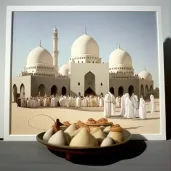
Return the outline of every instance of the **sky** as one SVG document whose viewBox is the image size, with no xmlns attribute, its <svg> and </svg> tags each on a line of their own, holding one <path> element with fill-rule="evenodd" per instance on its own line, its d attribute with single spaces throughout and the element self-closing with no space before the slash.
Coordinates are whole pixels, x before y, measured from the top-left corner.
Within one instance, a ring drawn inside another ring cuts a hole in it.
<svg viewBox="0 0 171 171">
<path fill-rule="evenodd" d="M 31 50 L 40 45 L 40 39 L 41 41 L 41 46 L 45 48 L 50 52 L 52 52 L 52 38 L 53 28 L 56 26 L 58 30 L 58 51 L 59 49 L 58 63 L 59 67 L 68 62 L 71 54 L 71 47 L 74 41 L 80 36 L 84 34 L 86 25 L 87 34 L 95 39 L 99 45 L 100 55 L 104 62 L 108 62 L 110 54 L 120 45 L 120 47 L 128 52 L 132 58 L 133 67 L 136 74 L 145 69 L 151 73 L 154 81 L 154 87 L 158 87 L 159 84 L 158 73 L 157 39 L 156 12 L 111 12 L 15 12 L 13 22 L 13 49 L 12 58 L 13 64 L 12 75 L 15 76 L 21 72 L 26 64 L 28 55 Z"/>
</svg>

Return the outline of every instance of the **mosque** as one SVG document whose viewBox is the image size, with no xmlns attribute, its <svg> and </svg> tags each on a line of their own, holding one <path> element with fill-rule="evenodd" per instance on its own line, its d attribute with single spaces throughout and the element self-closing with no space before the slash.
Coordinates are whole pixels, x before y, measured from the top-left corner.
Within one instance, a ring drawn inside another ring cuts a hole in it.
<svg viewBox="0 0 171 171">
<path fill-rule="evenodd" d="M 56 27 L 53 30 L 53 49 L 51 53 L 40 45 L 34 49 L 28 54 L 27 61 L 23 71 L 17 76 L 12 78 L 12 101 L 15 103 L 18 97 L 34 97 L 39 95 L 41 96 L 48 95 L 46 96 L 55 95 L 66 95 L 75 96 L 80 95 L 84 96 L 92 94 L 95 95 L 104 95 L 109 91 L 116 96 L 121 96 L 125 93 L 129 92 L 133 92 L 138 96 L 142 95 L 145 97 L 149 95 L 149 92 L 153 91 L 153 84 L 152 75 L 148 71 L 144 70 L 137 74 L 134 73 L 134 69 L 132 63 L 132 59 L 128 52 L 122 49 L 120 46 L 116 49 L 110 54 L 108 63 L 104 63 L 100 56 L 98 43 L 90 36 L 86 32 L 75 40 L 72 45 L 71 50 L 71 55 L 69 61 L 60 68 L 58 68 L 58 31 Z"/>
</svg>

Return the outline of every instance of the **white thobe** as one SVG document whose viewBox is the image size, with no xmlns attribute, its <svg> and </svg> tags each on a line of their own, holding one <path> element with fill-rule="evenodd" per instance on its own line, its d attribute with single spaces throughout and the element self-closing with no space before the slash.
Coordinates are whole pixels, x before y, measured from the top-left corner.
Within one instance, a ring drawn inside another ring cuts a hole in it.
<svg viewBox="0 0 171 171">
<path fill-rule="evenodd" d="M 109 93 L 111 97 L 111 116 L 114 116 L 115 114 L 115 108 L 116 102 L 115 98 L 113 94 L 109 92 Z"/>
<path fill-rule="evenodd" d="M 140 98 L 139 111 L 139 118 L 141 119 L 145 119 L 146 117 L 146 107 L 145 102 L 143 98 Z"/>
<path fill-rule="evenodd" d="M 138 103 L 138 98 L 135 94 L 133 97 L 134 105 L 134 117 L 139 117 L 139 103 L 138 105 L 139 101 Z"/>
<path fill-rule="evenodd" d="M 151 105 L 151 113 L 155 112 L 155 107 L 154 96 L 152 95 L 150 95 L 150 97 L 151 103 L 150 101 Z"/>
<path fill-rule="evenodd" d="M 120 115 L 123 116 L 125 115 L 125 99 L 123 95 L 121 98 L 121 108 Z"/>
<path fill-rule="evenodd" d="M 102 96 L 99 100 L 99 107 L 104 107 L 104 100 Z"/>
<path fill-rule="evenodd" d="M 106 94 L 104 100 L 104 117 L 108 118 L 109 117 L 111 116 L 111 98 L 110 94 Z"/>
<path fill-rule="evenodd" d="M 116 107 L 119 107 L 119 99 L 120 98 L 116 97 Z"/>
<path fill-rule="evenodd" d="M 27 101 L 27 108 L 31 108 L 31 100 L 29 98 Z"/>
<path fill-rule="evenodd" d="M 51 99 L 51 107 L 55 107 L 56 106 L 55 102 L 55 98 L 53 96 Z"/>
<path fill-rule="evenodd" d="M 79 108 L 81 107 L 81 99 L 82 98 L 78 97 L 76 99 L 76 107 Z"/>
<path fill-rule="evenodd" d="M 25 99 L 22 98 L 21 101 L 21 107 L 25 107 Z"/>
<path fill-rule="evenodd" d="M 131 99 L 132 98 L 126 97 L 125 101 L 126 109 L 125 116 L 123 117 L 129 118 L 133 118 L 134 116 L 134 111 L 133 100 Z"/>
</svg>

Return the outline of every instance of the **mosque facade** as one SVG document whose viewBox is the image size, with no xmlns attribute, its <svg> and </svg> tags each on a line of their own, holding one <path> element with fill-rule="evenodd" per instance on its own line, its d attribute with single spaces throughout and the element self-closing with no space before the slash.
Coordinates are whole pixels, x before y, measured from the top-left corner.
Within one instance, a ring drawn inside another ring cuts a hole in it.
<svg viewBox="0 0 171 171">
<path fill-rule="evenodd" d="M 99 52 L 99 48 L 98 44 L 95 39 L 94 39 L 86 33 L 77 38 L 73 43 L 71 49 L 71 55 L 68 63 L 63 65 L 62 67 L 58 68 L 58 33 L 57 28 L 53 28 L 53 49 L 51 53 L 40 45 L 31 51 L 28 55 L 26 64 L 23 71 L 17 76 L 12 78 L 12 101 L 15 103 L 18 97 L 34 97 L 39 95 L 41 96 L 48 95 L 46 96 L 55 95 L 66 95 L 75 96 L 79 95 L 84 96 L 92 94 L 95 95 L 103 95 L 110 91 L 110 92 L 116 96 L 122 96 L 124 93 L 133 92 L 138 96 L 142 95 L 146 98 L 153 90 L 153 82 L 152 75 L 146 70 L 141 71 L 138 75 L 134 73 L 134 69 L 132 63 L 132 59 L 129 53 L 124 50 L 120 47 L 116 49 L 110 54 L 108 63 L 104 63 L 101 58 Z"/>
</svg>

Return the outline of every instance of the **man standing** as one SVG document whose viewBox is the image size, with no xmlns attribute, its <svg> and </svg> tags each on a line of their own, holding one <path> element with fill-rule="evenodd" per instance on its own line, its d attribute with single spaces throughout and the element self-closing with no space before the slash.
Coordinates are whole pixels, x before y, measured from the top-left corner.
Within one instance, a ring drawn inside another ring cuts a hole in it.
<svg viewBox="0 0 171 171">
<path fill-rule="evenodd" d="M 109 93 L 108 92 L 105 96 L 104 101 L 104 117 L 105 117 L 107 118 L 111 116 L 111 97 Z"/>
<path fill-rule="evenodd" d="M 154 98 L 153 94 L 150 95 L 151 105 L 151 113 L 155 112 L 155 105 Z"/>
<path fill-rule="evenodd" d="M 115 107 L 116 103 L 115 96 L 111 93 L 109 91 L 109 94 L 111 98 L 111 116 L 114 116 L 115 114 Z"/>
</svg>

